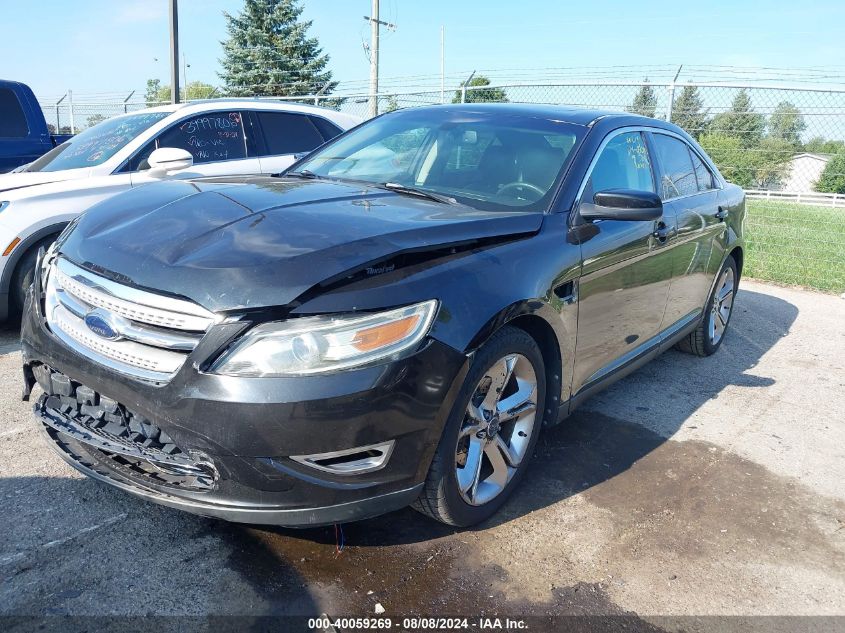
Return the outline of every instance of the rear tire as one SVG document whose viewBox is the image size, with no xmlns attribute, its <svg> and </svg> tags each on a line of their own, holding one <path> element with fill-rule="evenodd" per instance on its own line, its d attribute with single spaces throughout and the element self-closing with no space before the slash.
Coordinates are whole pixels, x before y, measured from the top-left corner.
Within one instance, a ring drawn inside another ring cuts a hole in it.
<svg viewBox="0 0 845 633">
<path fill-rule="evenodd" d="M 710 356 L 718 350 L 724 338 L 733 310 L 733 304 L 738 286 L 739 279 L 736 263 L 732 256 L 728 256 L 718 275 L 716 283 L 705 307 L 705 313 L 698 327 L 676 345 L 679 350 L 702 357 Z"/>
<path fill-rule="evenodd" d="M 18 262 L 11 280 L 9 314 L 14 317 L 18 317 L 22 314 L 27 292 L 31 284 L 34 277 L 34 271 L 39 249 L 44 246 L 45 250 L 56 240 L 57 235 L 52 235 L 38 242 L 29 249 Z"/>
<path fill-rule="evenodd" d="M 444 429 L 421 494 L 413 505 L 416 510 L 446 524 L 463 527 L 484 521 L 499 509 L 523 477 L 538 437 L 543 417 L 546 380 L 542 354 L 535 340 L 522 329 L 506 326 L 494 334 L 478 351 Z"/>
</svg>

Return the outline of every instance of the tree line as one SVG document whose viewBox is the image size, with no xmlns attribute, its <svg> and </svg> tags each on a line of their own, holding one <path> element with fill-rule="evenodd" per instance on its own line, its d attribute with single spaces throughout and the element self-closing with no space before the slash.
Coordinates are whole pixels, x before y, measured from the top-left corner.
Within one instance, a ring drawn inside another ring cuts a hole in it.
<svg viewBox="0 0 845 633">
<path fill-rule="evenodd" d="M 802 152 L 832 155 L 815 186 L 817 191 L 845 193 L 845 141 L 827 139 L 817 136 L 804 142 L 801 138 L 807 127 L 800 109 L 788 100 L 779 102 L 768 117 L 755 110 L 749 92 L 743 88 L 736 93 L 729 108 L 712 116 L 704 104 L 697 85 L 685 85 L 672 103 L 671 121 L 692 135 L 707 152 L 727 179 L 745 188 L 777 188 L 787 176 L 790 158 Z M 635 95 L 627 111 L 645 116 L 656 117 L 658 101 L 653 87 L 646 81 Z"/>
<path fill-rule="evenodd" d="M 750 94 L 743 88 L 736 93 L 729 109 L 711 116 L 696 85 L 684 85 L 673 102 L 671 120 L 696 138 L 713 159 L 726 178 L 746 188 L 776 188 L 786 178 L 790 160 L 796 153 L 809 152 L 833 155 L 815 187 L 820 191 L 845 192 L 845 141 L 816 137 L 804 142 L 801 138 L 807 127 L 802 112 L 790 101 L 781 101 L 768 117 L 754 109 Z M 337 85 L 328 67 L 329 56 L 324 54 L 317 38 L 307 35 L 313 23 L 301 19 L 301 0 L 244 0 L 244 7 L 236 16 L 224 11 L 228 36 L 222 43 L 223 55 L 220 60 L 222 85 L 219 89 L 199 81 L 189 82 L 180 96 L 185 100 L 209 98 L 216 96 L 297 96 L 313 94 L 330 95 Z M 469 84 L 464 97 L 466 102 L 504 102 L 509 100 L 504 89 L 491 86 L 488 77 L 475 76 Z M 653 118 L 657 113 L 658 99 L 647 78 L 627 110 Z M 157 79 L 147 81 L 146 100 L 148 106 L 170 101 L 170 88 Z M 389 96 L 383 103 L 383 112 L 399 108 L 398 98 Z M 453 103 L 462 102 L 462 92 L 459 87 L 454 94 Z M 339 106 L 343 99 L 324 100 L 325 105 Z"/>
</svg>

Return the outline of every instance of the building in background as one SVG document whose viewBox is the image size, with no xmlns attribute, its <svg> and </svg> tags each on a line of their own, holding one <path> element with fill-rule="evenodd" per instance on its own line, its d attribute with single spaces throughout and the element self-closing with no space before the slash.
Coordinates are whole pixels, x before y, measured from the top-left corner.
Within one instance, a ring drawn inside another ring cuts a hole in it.
<svg viewBox="0 0 845 633">
<path fill-rule="evenodd" d="M 802 153 L 794 156 L 790 159 L 787 174 L 782 186 L 782 191 L 793 192 L 810 192 L 815 191 L 815 187 L 823 170 L 830 159 L 828 155 L 809 153 Z"/>
</svg>

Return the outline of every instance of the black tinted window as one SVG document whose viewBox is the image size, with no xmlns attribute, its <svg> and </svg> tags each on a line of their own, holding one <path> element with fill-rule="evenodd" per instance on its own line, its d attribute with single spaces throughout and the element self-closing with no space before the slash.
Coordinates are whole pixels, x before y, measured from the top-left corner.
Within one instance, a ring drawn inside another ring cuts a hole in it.
<svg viewBox="0 0 845 633">
<path fill-rule="evenodd" d="M 260 121 L 264 134 L 266 149 L 266 155 L 280 155 L 311 151 L 323 143 L 324 139 L 311 119 L 305 115 L 280 112 L 260 111 L 255 113 Z"/>
<path fill-rule="evenodd" d="M 240 159 L 247 157 L 246 144 L 241 112 L 214 112 L 192 117 L 164 131 L 157 139 L 157 147 L 181 148 L 191 153 L 195 164 Z"/>
<path fill-rule="evenodd" d="M 26 137 L 28 134 L 28 125 L 23 111 L 17 96 L 11 89 L 0 89 L 0 137 Z"/>
<path fill-rule="evenodd" d="M 696 153 L 692 151 L 690 151 L 698 184 L 698 191 L 707 191 L 715 188 L 713 176 L 707 167 L 703 163 Z"/>
<path fill-rule="evenodd" d="M 661 198 L 666 200 L 699 192 L 698 187 L 690 155 L 686 143 L 678 139 L 662 134 L 655 134 L 653 138 L 663 174 L 661 181 Z"/>
<path fill-rule="evenodd" d="M 312 121 L 326 141 L 327 141 L 341 134 L 343 130 L 341 130 L 338 126 L 323 118 L 315 116 L 316 117 L 310 117 Z"/>
<path fill-rule="evenodd" d="M 648 150 L 642 136 L 639 132 L 630 132 L 617 135 L 611 139 L 601 152 L 592 171 L 589 184 L 593 193 L 616 189 L 625 189 L 654 192 L 654 186 Z"/>
</svg>

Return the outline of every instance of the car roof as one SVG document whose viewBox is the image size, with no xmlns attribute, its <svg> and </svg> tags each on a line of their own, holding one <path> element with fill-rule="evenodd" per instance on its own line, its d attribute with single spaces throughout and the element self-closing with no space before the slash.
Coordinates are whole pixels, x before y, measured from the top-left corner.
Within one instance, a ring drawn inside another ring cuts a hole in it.
<svg viewBox="0 0 845 633">
<path fill-rule="evenodd" d="M 134 111 L 129 114 L 135 114 L 139 112 L 159 112 L 187 114 L 206 111 L 213 107 L 214 109 L 243 108 L 247 106 L 251 109 L 285 111 L 312 114 L 336 120 L 346 119 L 351 123 L 359 123 L 362 119 L 356 116 L 330 108 L 291 102 L 284 100 L 261 98 L 217 98 L 192 101 L 187 103 L 167 104 Z"/>
<path fill-rule="evenodd" d="M 508 114 L 558 120 L 568 123 L 579 125 L 588 126 L 600 119 L 613 118 L 631 120 L 635 119 L 645 124 L 661 123 L 658 120 L 626 112 L 584 108 L 562 105 L 517 103 L 472 103 L 470 104 L 459 104 L 428 106 L 422 106 L 417 109 L 451 109 L 457 111 L 469 111 L 489 113 Z"/>
</svg>

